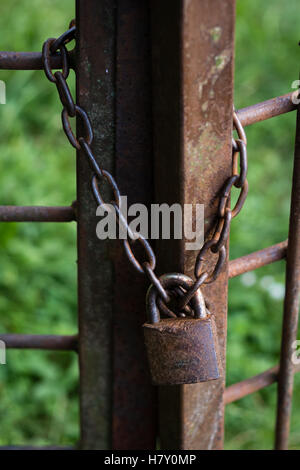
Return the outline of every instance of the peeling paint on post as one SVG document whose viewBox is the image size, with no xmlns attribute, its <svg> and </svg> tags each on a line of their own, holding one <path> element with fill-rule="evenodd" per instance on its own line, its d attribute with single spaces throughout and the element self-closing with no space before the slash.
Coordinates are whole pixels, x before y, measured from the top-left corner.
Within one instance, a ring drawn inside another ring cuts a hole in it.
<svg viewBox="0 0 300 470">
<path fill-rule="evenodd" d="M 152 0 L 154 115 L 154 149 L 156 170 L 155 175 L 156 198 L 158 202 L 176 203 L 203 203 L 205 208 L 205 233 L 209 233 L 214 223 L 218 201 L 218 194 L 231 170 L 232 97 L 233 89 L 233 51 L 235 2 L 230 0 L 167 0 L 163 2 Z M 219 380 L 202 384 L 166 387 L 160 387 L 160 438 L 162 449 L 217 449 L 223 447 L 223 403 L 224 377 Z M 219 342 L 225 374 L 225 357 L 228 263 L 216 282 L 202 289 L 216 317 Z M 160 241 L 156 250 L 161 272 L 177 271 L 193 275 L 196 252 L 185 250 L 184 241 Z M 208 254 L 206 261 L 207 268 L 215 262 Z"/>
</svg>

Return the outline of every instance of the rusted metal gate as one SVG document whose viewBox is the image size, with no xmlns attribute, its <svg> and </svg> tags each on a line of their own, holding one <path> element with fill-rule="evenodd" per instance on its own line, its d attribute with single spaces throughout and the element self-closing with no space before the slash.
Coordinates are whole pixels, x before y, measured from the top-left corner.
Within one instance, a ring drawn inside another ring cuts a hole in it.
<svg viewBox="0 0 300 470">
<path fill-rule="evenodd" d="M 77 0 L 76 17 L 77 32 L 75 53 L 71 53 L 77 81 L 77 103 L 89 113 L 95 133 L 93 150 L 99 165 L 114 173 L 123 193 L 127 195 L 129 204 L 134 202 L 199 203 L 205 204 L 205 228 L 208 233 L 216 217 L 217 197 L 225 179 L 231 174 L 232 109 L 235 1 L 227 0 Z M 228 279 L 286 257 L 286 292 L 284 309 L 280 366 L 225 389 L 224 378 L 211 383 L 155 388 L 151 386 L 146 365 L 141 326 L 145 319 L 145 284 L 131 268 L 119 247 L 96 239 L 95 204 L 91 194 L 88 164 L 78 150 L 77 159 L 77 203 L 71 207 L 0 207 L 0 221 L 66 222 L 76 219 L 78 226 L 79 337 L 0 335 L 8 347 L 67 350 L 79 352 L 80 377 L 81 437 L 79 447 L 83 449 L 155 449 L 158 441 L 161 449 L 221 449 L 223 445 L 223 406 L 278 381 L 276 448 L 287 449 L 294 372 L 300 369 L 291 363 L 292 347 L 297 331 L 300 254 L 300 118 L 298 113 L 289 237 L 287 241 L 227 263 L 218 281 L 205 287 L 204 293 L 216 315 L 220 348 L 225 369 L 225 354 Z M 160 273 L 175 271 L 191 274 L 196 253 L 185 250 L 184 240 L 159 240 L 156 244 Z M 239 119 L 246 126 L 296 109 L 290 94 L 236 111 Z M 0 69 L 42 69 L 41 53 L 0 52 Z M 58 54 L 53 59 L 53 66 L 61 67 L 61 58 Z"/>
</svg>

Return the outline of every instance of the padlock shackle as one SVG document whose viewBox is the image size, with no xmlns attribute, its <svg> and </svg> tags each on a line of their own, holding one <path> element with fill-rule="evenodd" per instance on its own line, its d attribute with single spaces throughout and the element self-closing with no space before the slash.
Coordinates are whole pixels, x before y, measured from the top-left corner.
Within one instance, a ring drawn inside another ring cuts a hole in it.
<svg viewBox="0 0 300 470">
<path fill-rule="evenodd" d="M 186 291 L 193 286 L 194 282 L 190 277 L 184 274 L 180 273 L 169 273 L 161 276 L 159 279 L 162 285 L 166 289 L 170 289 L 176 287 L 183 287 Z M 151 323 L 158 323 L 160 320 L 160 313 L 159 309 L 157 305 L 157 298 L 159 294 L 157 290 L 153 284 L 149 287 L 146 298 L 146 301 L 148 320 Z M 205 303 L 203 295 L 200 288 L 196 292 L 190 302 L 192 308 L 194 312 L 194 318 L 207 318 L 207 312 Z"/>
</svg>

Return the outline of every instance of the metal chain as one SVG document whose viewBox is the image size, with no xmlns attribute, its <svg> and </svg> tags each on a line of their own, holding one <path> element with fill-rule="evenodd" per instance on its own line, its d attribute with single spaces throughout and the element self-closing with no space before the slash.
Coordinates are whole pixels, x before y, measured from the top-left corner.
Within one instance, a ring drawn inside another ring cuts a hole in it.
<svg viewBox="0 0 300 470">
<path fill-rule="evenodd" d="M 247 168 L 247 140 L 245 132 L 236 112 L 233 109 L 233 125 L 238 135 L 238 139 L 232 138 L 232 174 L 226 181 L 221 192 L 218 209 L 217 219 L 212 238 L 206 241 L 200 250 L 196 258 L 194 273 L 196 280 L 193 286 L 179 302 L 181 308 L 187 305 L 199 287 L 203 284 L 208 284 L 214 282 L 220 273 L 226 260 L 226 245 L 229 235 L 230 226 L 232 219 L 238 215 L 244 204 L 248 193 Z M 202 268 L 204 257 L 209 249 L 213 254 L 219 254 L 213 270 L 209 273 L 205 271 L 203 273 Z M 241 190 L 236 203 L 232 210 L 230 206 L 230 197 L 233 186 Z"/>
<path fill-rule="evenodd" d="M 116 182 L 111 173 L 99 167 L 91 147 L 93 140 L 93 131 L 89 117 L 85 111 L 75 103 L 67 82 L 70 70 L 69 61 L 69 53 L 65 45 L 76 38 L 76 29 L 75 22 L 73 19 L 68 30 L 57 39 L 51 38 L 44 42 L 42 53 L 42 57 L 45 74 L 49 81 L 55 84 L 63 107 L 61 116 L 63 129 L 71 145 L 77 150 L 81 151 L 88 161 L 92 171 L 91 184 L 91 189 L 97 204 L 109 211 L 113 205 L 117 221 L 126 230 L 127 238 L 123 242 L 125 252 L 128 259 L 136 270 L 145 275 L 158 291 L 160 299 L 160 309 L 170 316 L 174 316 L 166 304 L 170 302 L 171 295 L 177 297 L 180 311 L 192 315 L 192 312 L 188 304 L 200 286 L 215 281 L 220 273 L 226 259 L 226 244 L 229 234 L 231 220 L 238 215 L 244 203 L 248 193 L 247 172 L 247 141 L 245 133 L 237 114 L 233 111 L 233 123 L 238 135 L 238 139 L 232 139 L 232 174 L 226 182 L 221 193 L 216 223 L 212 238 L 206 241 L 197 256 L 194 271 L 196 280 L 193 286 L 186 292 L 176 289 L 171 292 L 165 290 L 159 279 L 154 272 L 156 265 L 156 257 L 148 241 L 140 234 L 131 230 L 122 212 L 120 191 Z M 212 273 L 202 272 L 204 257 L 208 250 L 219 255 Z M 111 188 L 114 198 L 108 205 L 103 199 L 100 188 L 105 180 Z M 51 56 L 60 51 L 62 62 L 62 71 L 53 72 L 51 68 Z M 83 135 L 75 136 L 71 126 L 70 118 L 81 119 Z M 233 185 L 241 191 L 235 206 L 231 211 L 230 204 L 230 196 Z M 146 260 L 139 262 L 133 250 L 137 243 L 144 249 Z"/>
<path fill-rule="evenodd" d="M 93 132 L 89 117 L 85 111 L 75 103 L 68 85 L 67 80 L 69 73 L 68 51 L 65 44 L 76 38 L 76 27 L 73 21 L 69 29 L 57 39 L 51 38 L 44 42 L 42 56 L 45 73 L 50 82 L 55 83 L 63 107 L 62 114 L 62 123 L 63 129 L 70 143 L 75 149 L 80 150 L 87 159 L 90 165 L 92 171 L 91 184 L 93 194 L 97 204 L 101 206 L 107 210 L 111 210 L 111 204 L 114 208 L 118 223 L 122 225 L 126 232 L 128 238 L 123 241 L 125 253 L 133 266 L 140 273 L 145 274 L 151 283 L 155 284 L 164 302 L 169 302 L 170 298 L 168 293 L 164 289 L 154 271 L 156 264 L 156 257 L 148 241 L 140 234 L 130 229 L 122 213 L 120 192 L 117 184 L 111 173 L 99 167 L 91 148 L 93 140 Z M 100 190 L 103 180 L 107 182 L 111 188 L 114 196 L 113 201 L 110 201 L 110 207 L 104 200 Z M 53 72 L 50 65 L 51 61 L 51 56 L 58 51 L 60 52 L 63 64 L 62 71 Z M 76 137 L 72 129 L 70 119 L 76 116 L 82 123 L 83 135 Z M 134 248 L 139 244 L 144 250 L 146 260 L 140 262 L 134 253 Z"/>
</svg>

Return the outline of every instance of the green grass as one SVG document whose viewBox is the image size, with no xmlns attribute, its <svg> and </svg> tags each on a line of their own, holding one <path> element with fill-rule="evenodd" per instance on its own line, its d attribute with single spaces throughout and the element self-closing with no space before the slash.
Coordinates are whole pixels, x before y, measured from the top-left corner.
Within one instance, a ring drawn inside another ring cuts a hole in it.
<svg viewBox="0 0 300 470">
<path fill-rule="evenodd" d="M 51 205 L 70 204 L 75 198 L 75 155 L 61 129 L 60 107 L 55 88 L 46 79 L 42 71 L 0 71 L 0 77 L 7 85 L 7 104 L 0 107 L 0 147 L 1 151 L 0 204 Z M 0 224 L 0 332 L 72 334 L 77 330 L 76 305 L 76 245 L 75 224 Z M 73 445 L 78 437 L 78 374 L 76 357 L 66 353 L 18 351 L 8 351 L 7 366 L 0 366 L 0 445 L 20 444 L 39 445 L 48 444 Z M 235 104 L 237 108 L 289 92 L 291 84 L 299 75 L 299 40 L 300 8 L 297 0 L 262 2 L 258 0 L 237 0 L 235 87 Z M 247 128 L 249 160 L 249 197 L 242 213 L 233 221 L 231 235 L 231 259 L 281 241 L 287 237 L 295 124 L 295 112 Z M 284 277 L 284 263 L 280 262 L 230 282 L 228 330 L 228 354 L 227 383 L 231 384 L 256 374 L 278 362 L 281 330 Z M 25 5 L 24 1 L 11 0 L 0 7 L 1 50 L 39 50 L 46 37 L 60 35 L 74 15 L 74 0 L 33 0 Z M 276 400 L 276 385 L 226 407 L 226 449 L 266 449 L 272 447 Z M 296 377 L 290 448 L 300 448 L 300 377 Z"/>
</svg>

